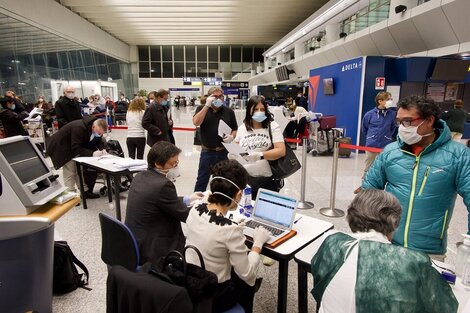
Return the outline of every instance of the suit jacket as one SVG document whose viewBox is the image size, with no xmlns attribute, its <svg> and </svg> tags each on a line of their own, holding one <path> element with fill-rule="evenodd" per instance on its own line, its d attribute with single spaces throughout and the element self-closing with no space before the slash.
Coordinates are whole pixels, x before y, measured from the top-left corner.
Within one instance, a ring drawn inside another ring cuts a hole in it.
<svg viewBox="0 0 470 313">
<path fill-rule="evenodd" d="M 12 110 L 8 108 L 0 106 L 0 120 L 3 126 L 5 132 L 5 136 L 8 137 L 17 136 L 15 135 L 29 136 L 23 125 L 22 120 L 30 115 L 25 110 L 21 104 L 16 104 L 16 109 Z"/>
<path fill-rule="evenodd" d="M 55 107 L 56 116 L 58 123 L 59 130 L 68 123 L 82 118 L 80 103 L 75 99 L 69 99 L 65 96 L 61 96 L 56 102 L 54 107 Z"/>
<path fill-rule="evenodd" d="M 147 143 L 151 148 L 157 141 L 169 141 L 168 133 L 169 131 L 169 125 L 166 110 L 159 104 L 151 104 L 146 110 L 143 117 L 142 122 L 142 127 L 148 131 L 147 139 Z"/>
<path fill-rule="evenodd" d="M 150 261 L 156 265 L 159 258 L 166 255 L 169 251 L 174 250 L 182 251 L 185 244 L 185 238 L 183 234 L 180 222 L 185 222 L 189 212 L 189 208 L 183 203 L 183 198 L 177 196 L 176 189 L 173 183 L 162 174 L 152 169 L 149 169 L 136 175 L 132 181 L 128 196 L 126 216 L 125 224 L 129 227 L 136 237 L 141 257 L 141 264 Z"/>
<path fill-rule="evenodd" d="M 96 119 L 96 117 L 87 116 L 82 119 L 73 121 L 67 124 L 56 133 L 48 139 L 46 143 L 47 147 L 46 151 L 51 158 L 54 166 L 57 169 L 61 167 L 74 158 L 80 156 L 90 157 L 97 148 L 93 149 L 90 145 L 90 137 L 92 133 L 91 128 L 93 123 Z M 104 148 L 104 142 L 100 139 L 99 148 Z"/>
</svg>

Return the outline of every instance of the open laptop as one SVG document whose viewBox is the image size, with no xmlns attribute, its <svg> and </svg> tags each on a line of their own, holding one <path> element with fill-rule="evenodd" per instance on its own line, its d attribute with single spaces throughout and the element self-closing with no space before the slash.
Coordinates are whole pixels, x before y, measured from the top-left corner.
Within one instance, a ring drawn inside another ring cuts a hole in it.
<svg viewBox="0 0 470 313">
<path fill-rule="evenodd" d="M 297 200 L 293 198 L 286 196 L 276 192 L 260 188 L 258 192 L 252 216 L 249 220 L 247 220 L 244 229 L 244 234 L 253 238 L 254 231 L 258 226 L 262 226 L 269 230 L 273 234 L 267 243 L 269 244 L 289 233 L 292 228 L 294 221 L 297 204 Z"/>
</svg>

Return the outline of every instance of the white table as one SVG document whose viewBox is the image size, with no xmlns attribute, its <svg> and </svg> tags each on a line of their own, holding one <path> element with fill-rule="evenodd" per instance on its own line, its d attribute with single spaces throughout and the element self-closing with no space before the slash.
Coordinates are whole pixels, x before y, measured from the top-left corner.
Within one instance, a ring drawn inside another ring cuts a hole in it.
<svg viewBox="0 0 470 313">
<path fill-rule="evenodd" d="M 318 244 L 314 242 L 307 246 L 295 255 L 295 260 L 298 264 L 298 313 L 304 313 L 308 312 L 308 303 L 307 276 L 311 271 L 311 260 L 314 254 L 319 249 Z M 458 313 L 470 313 L 470 286 L 466 286 L 461 283 L 461 278 L 457 278 L 456 284 L 451 286 L 455 296 L 459 304 Z M 433 262 L 445 268 L 449 268 L 449 265 L 438 261 L 433 260 Z M 466 310 L 463 309 L 467 306 Z"/>
<path fill-rule="evenodd" d="M 288 270 L 289 261 L 293 258 L 296 253 L 327 231 L 333 228 L 333 224 L 329 222 L 321 220 L 301 214 L 297 213 L 295 219 L 298 222 L 293 225 L 293 230 L 297 231 L 297 234 L 280 245 L 275 248 L 269 248 L 264 246 L 261 253 L 279 262 L 278 285 L 278 299 L 277 312 L 286 312 L 287 300 Z M 247 239 L 247 243 L 251 247 L 252 243 L 252 239 Z"/>
<path fill-rule="evenodd" d="M 120 196 L 119 198 L 120 190 L 120 183 L 121 177 L 143 170 L 132 170 L 120 168 L 108 161 L 114 157 L 79 157 L 72 159 L 75 161 L 77 168 L 77 173 L 79 177 L 81 199 L 84 209 L 87 209 L 86 199 L 84 195 L 84 190 L 82 172 L 82 167 L 91 168 L 106 175 L 107 189 L 107 193 L 109 202 L 112 202 L 112 195 L 111 182 L 110 177 L 114 177 L 114 188 L 115 202 L 116 218 L 121 221 Z M 114 158 L 123 159 L 119 157 L 115 156 Z"/>
</svg>

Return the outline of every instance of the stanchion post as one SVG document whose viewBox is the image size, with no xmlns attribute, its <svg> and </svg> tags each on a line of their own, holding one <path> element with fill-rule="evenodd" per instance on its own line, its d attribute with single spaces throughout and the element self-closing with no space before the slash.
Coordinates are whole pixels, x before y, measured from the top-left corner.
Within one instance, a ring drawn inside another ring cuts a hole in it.
<svg viewBox="0 0 470 313">
<path fill-rule="evenodd" d="M 339 154 L 339 143 L 338 139 L 335 139 L 334 146 L 332 176 L 331 184 L 330 201 L 330 205 L 329 207 L 321 208 L 320 211 L 321 214 L 330 217 L 341 217 L 345 215 L 344 211 L 335 208 L 336 181 L 337 175 L 337 170 Z"/>
<path fill-rule="evenodd" d="M 307 148 L 308 138 L 306 137 L 304 138 L 303 139 L 302 160 L 301 175 L 301 195 L 300 200 L 297 207 L 299 209 L 310 209 L 314 208 L 314 203 L 307 201 L 305 201 L 306 178 L 307 160 Z"/>
</svg>

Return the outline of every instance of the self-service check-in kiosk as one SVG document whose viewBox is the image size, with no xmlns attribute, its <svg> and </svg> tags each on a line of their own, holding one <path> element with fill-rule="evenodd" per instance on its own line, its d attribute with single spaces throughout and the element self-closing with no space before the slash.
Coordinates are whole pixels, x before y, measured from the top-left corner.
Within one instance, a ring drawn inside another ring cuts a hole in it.
<svg viewBox="0 0 470 313">
<path fill-rule="evenodd" d="M 29 137 L 16 136 L 0 140 L 0 312 L 25 312 L 29 311 L 52 312 L 52 279 L 53 261 L 54 221 L 46 216 L 31 214 L 36 210 L 43 207 L 50 200 L 65 190 L 51 171 L 44 158 Z"/>
</svg>

